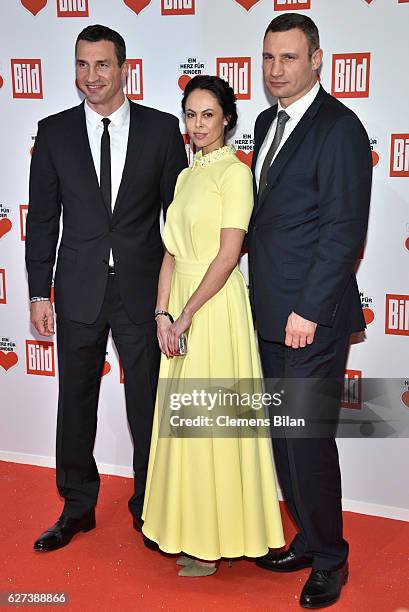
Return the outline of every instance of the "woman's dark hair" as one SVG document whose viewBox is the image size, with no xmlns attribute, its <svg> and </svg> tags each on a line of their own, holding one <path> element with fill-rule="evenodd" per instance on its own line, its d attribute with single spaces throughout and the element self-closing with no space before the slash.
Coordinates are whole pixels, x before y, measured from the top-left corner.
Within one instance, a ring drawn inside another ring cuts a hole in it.
<svg viewBox="0 0 409 612">
<path fill-rule="evenodd" d="M 199 89 L 208 91 L 214 95 L 222 109 L 224 116 L 228 122 L 224 132 L 232 130 L 236 126 L 238 117 L 237 111 L 235 94 L 231 86 L 224 80 L 217 76 L 201 75 L 197 75 L 189 81 L 184 91 L 184 95 L 182 101 L 182 109 L 185 114 L 187 98 L 194 90 Z"/>
<path fill-rule="evenodd" d="M 304 34 L 306 36 L 309 48 L 309 52 L 310 58 L 316 50 L 320 48 L 320 40 L 318 28 L 312 19 L 305 15 L 294 13 L 286 13 L 274 18 L 266 29 L 265 36 L 270 32 L 274 33 L 288 31 L 296 28 L 301 30 Z"/>
<path fill-rule="evenodd" d="M 95 25 L 88 26 L 83 30 L 81 31 L 76 40 L 75 50 L 77 50 L 77 46 L 80 40 L 83 40 L 88 42 L 111 41 L 114 45 L 117 59 L 120 67 L 122 66 L 126 59 L 126 46 L 123 37 L 117 32 L 106 26 L 97 24 Z"/>
</svg>

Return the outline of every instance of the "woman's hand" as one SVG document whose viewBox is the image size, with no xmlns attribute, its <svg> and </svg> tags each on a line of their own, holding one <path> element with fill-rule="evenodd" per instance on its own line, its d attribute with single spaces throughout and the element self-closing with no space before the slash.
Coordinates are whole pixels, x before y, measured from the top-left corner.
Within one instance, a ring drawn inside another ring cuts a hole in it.
<svg viewBox="0 0 409 612">
<path fill-rule="evenodd" d="M 171 356 L 175 356 L 179 355 L 179 339 L 182 334 L 187 331 L 190 326 L 192 321 L 192 317 L 187 313 L 184 310 L 177 320 L 168 328 L 167 337 L 167 346 L 170 352 Z"/>
<path fill-rule="evenodd" d="M 168 358 L 172 356 L 168 347 L 168 333 L 169 329 L 172 325 L 168 316 L 163 315 L 159 315 L 156 317 L 157 327 L 157 336 L 160 349 L 162 353 L 166 355 Z"/>
</svg>

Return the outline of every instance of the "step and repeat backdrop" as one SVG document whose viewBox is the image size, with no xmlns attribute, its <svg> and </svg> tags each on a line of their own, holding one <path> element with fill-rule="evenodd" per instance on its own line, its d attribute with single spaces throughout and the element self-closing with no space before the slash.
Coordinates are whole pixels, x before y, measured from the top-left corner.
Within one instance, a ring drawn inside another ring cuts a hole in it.
<svg viewBox="0 0 409 612">
<path fill-rule="evenodd" d="M 261 64 L 262 38 L 269 20 L 285 11 L 301 11 L 315 20 L 320 30 L 324 57 L 321 79 L 324 88 L 356 112 L 367 129 L 371 144 L 374 170 L 373 194 L 368 238 L 359 263 L 358 277 L 367 328 L 366 338 L 352 346 L 345 376 L 343 419 L 362 409 L 361 380 L 368 378 L 400 378 L 398 401 L 409 412 L 409 139 L 407 59 L 409 55 L 409 0 L 4 0 L 0 6 L 0 169 L 0 459 L 53 466 L 57 393 L 56 342 L 39 338 L 30 325 L 24 253 L 30 158 L 39 119 L 82 102 L 75 84 L 74 45 L 77 34 L 88 24 L 101 23 L 119 31 L 126 39 L 129 67 L 125 91 L 129 99 L 176 114 L 185 133 L 180 103 L 185 84 L 196 74 L 217 74 L 231 83 L 239 101 L 239 123 L 231 139 L 244 163 L 251 164 L 254 122 L 259 112 L 270 104 L 262 84 Z M 409 468 L 409 439 L 395 437 L 390 439 L 343 439 L 339 442 L 344 479 L 344 508 L 409 520 L 409 490 L 403 485 Z M 131 443 L 126 422 L 122 372 L 115 348 L 109 340 L 101 388 L 98 433 L 95 454 L 103 472 L 131 475 Z M 185 135 L 189 160 L 194 155 Z M 242 261 L 243 273 L 247 275 L 246 257 Z"/>
</svg>

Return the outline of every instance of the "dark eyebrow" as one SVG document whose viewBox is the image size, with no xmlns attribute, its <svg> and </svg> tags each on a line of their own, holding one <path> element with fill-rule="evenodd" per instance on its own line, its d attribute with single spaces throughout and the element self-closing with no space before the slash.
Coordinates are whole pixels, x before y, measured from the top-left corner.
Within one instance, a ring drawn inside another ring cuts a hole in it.
<svg viewBox="0 0 409 612">
<path fill-rule="evenodd" d="M 95 61 L 97 62 L 95 63 L 110 63 L 110 60 L 108 59 L 100 59 Z M 76 61 L 78 63 L 83 63 L 87 64 L 89 63 L 85 60 L 80 58 L 77 58 Z"/>
<path fill-rule="evenodd" d="M 202 111 L 198 111 L 203 113 L 210 112 L 208 111 L 214 112 L 214 109 L 210 108 L 208 109 L 206 109 Z M 192 109 L 189 108 L 184 112 L 188 113 L 186 112 L 191 112 L 195 113 L 197 112 Z"/>
</svg>

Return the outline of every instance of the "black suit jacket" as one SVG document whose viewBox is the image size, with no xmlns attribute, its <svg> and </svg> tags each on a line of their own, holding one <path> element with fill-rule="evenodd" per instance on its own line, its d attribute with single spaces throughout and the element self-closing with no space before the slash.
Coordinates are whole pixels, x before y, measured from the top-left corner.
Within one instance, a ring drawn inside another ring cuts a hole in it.
<svg viewBox="0 0 409 612">
<path fill-rule="evenodd" d="M 365 325 L 354 270 L 366 234 L 371 190 L 372 164 L 370 145 L 366 132 L 356 115 L 321 87 L 316 98 L 281 149 L 269 170 L 267 186 L 260 199 L 256 198 L 248 236 L 250 288 L 251 302 L 259 333 L 266 340 L 283 342 L 288 315 L 293 311 L 305 318 L 318 323 L 316 337 L 331 335 L 335 337 L 364 329 Z M 255 126 L 255 152 L 253 158 L 253 172 L 260 148 L 277 112 L 277 105 L 260 113 Z"/>
<path fill-rule="evenodd" d="M 55 299 L 56 311 L 69 319 L 87 323 L 93 323 L 98 316 L 104 297 L 108 274 L 109 253 L 112 247 L 120 291 L 127 313 L 135 323 L 152 320 L 156 298 L 158 277 L 163 254 L 159 223 L 161 205 L 165 212 L 173 197 L 177 176 L 187 164 L 185 148 L 176 117 L 138 104 L 130 102 L 130 123 L 127 152 L 122 178 L 113 214 L 105 207 L 100 191 L 87 135 L 84 103 L 40 121 L 32 157 L 30 177 L 30 195 L 26 236 L 26 259 L 30 296 L 49 296 L 50 292 L 62 208 L 62 233 L 55 276 Z"/>
</svg>

